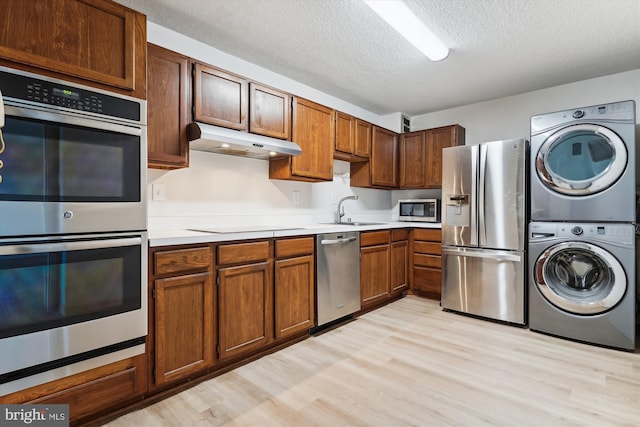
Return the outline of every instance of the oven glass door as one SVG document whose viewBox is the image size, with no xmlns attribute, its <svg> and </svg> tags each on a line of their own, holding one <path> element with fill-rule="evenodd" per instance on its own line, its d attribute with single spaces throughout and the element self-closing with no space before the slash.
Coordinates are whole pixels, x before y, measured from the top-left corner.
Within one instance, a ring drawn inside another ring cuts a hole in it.
<svg viewBox="0 0 640 427">
<path fill-rule="evenodd" d="M 139 202 L 141 198 L 141 132 L 138 128 L 79 118 L 12 107 L 7 107 L 6 125 L 2 130 L 5 144 L 4 151 L 0 155 L 1 162 L 0 201 L 79 202 Z"/>
<path fill-rule="evenodd" d="M 36 242 L 23 244 L 8 244 L 0 246 L 0 339 L 64 326 L 135 310 L 141 307 L 141 287 L 143 264 L 141 246 L 144 242 L 140 236 L 127 236 L 110 239 Z"/>
</svg>

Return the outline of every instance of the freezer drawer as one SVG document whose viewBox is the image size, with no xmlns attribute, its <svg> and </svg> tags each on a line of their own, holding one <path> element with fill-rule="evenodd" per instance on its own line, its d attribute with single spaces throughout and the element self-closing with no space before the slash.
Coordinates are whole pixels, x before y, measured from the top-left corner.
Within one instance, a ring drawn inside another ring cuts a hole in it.
<svg viewBox="0 0 640 427">
<path fill-rule="evenodd" d="M 451 247 L 444 246 L 442 254 L 442 289 L 441 304 L 443 308 L 522 325 L 526 324 L 525 295 L 525 252 L 519 252 Z"/>
</svg>

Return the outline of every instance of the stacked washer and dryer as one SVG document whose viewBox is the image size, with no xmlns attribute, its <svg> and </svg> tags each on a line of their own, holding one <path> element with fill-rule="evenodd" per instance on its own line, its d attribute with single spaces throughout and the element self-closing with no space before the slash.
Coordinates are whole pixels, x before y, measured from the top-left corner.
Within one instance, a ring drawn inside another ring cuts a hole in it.
<svg viewBox="0 0 640 427">
<path fill-rule="evenodd" d="M 629 350 L 635 349 L 636 307 L 636 193 L 638 182 L 636 163 L 640 150 L 636 150 L 635 105 L 633 100 L 533 116 L 531 121 L 530 191 L 529 258 L 529 329 L 588 343 Z"/>
</svg>

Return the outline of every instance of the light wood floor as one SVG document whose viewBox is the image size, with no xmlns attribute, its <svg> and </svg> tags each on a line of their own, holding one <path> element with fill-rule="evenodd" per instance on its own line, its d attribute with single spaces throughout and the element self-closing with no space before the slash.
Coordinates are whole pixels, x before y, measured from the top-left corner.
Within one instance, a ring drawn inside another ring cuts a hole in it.
<svg viewBox="0 0 640 427">
<path fill-rule="evenodd" d="M 109 426 L 473 426 L 640 426 L 640 351 L 632 353 L 596 347 L 547 336 L 524 329 L 443 312 L 435 302 L 410 296 L 361 317 L 339 328 L 307 340 L 211 380 L 149 407 L 114 420 Z"/>
</svg>

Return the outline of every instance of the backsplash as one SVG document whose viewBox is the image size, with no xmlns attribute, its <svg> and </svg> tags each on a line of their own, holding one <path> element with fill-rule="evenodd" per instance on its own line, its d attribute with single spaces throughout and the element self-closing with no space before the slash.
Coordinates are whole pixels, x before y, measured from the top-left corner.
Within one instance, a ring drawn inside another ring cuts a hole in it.
<svg viewBox="0 0 640 427">
<path fill-rule="evenodd" d="M 391 191 L 349 187 L 349 162 L 334 161 L 334 182 L 309 183 L 268 179 L 268 161 L 243 158 L 203 152 L 190 151 L 190 168 L 168 171 L 148 169 L 148 226 L 150 230 L 167 229 L 176 229 L 217 225 L 306 224 L 320 222 L 332 222 L 338 199 L 348 195 L 358 195 L 360 200 L 349 200 L 344 205 L 347 218 L 364 221 L 391 221 L 393 217 L 394 198 Z M 164 200 L 153 200 L 153 184 L 164 185 Z"/>
</svg>

